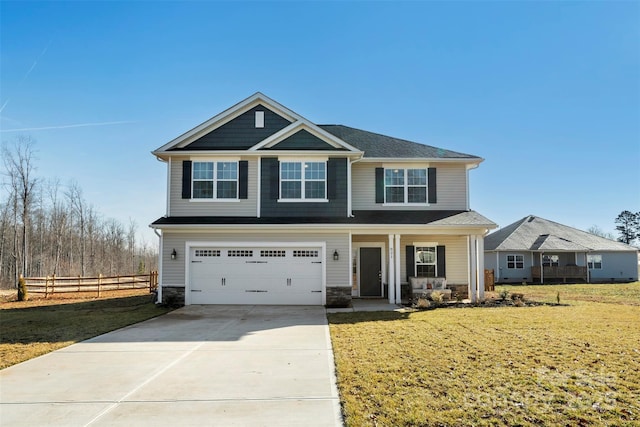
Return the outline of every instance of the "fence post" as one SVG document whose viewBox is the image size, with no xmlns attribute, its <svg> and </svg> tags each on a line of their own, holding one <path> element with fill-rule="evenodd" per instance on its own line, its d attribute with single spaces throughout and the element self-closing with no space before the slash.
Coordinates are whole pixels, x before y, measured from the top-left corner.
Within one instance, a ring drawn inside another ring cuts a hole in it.
<svg viewBox="0 0 640 427">
<path fill-rule="evenodd" d="M 52 276 L 52 282 L 51 280 L 52 287 L 51 294 L 55 294 L 55 272 Z"/>
<path fill-rule="evenodd" d="M 78 292 L 81 292 L 81 277 L 79 274 L 78 279 Z"/>
<path fill-rule="evenodd" d="M 48 286 L 49 276 L 46 276 L 45 279 L 45 299 L 48 298 Z"/>
<path fill-rule="evenodd" d="M 120 284 L 120 275 L 117 275 L 117 281 L 116 286 L 117 284 L 117 290 L 121 289 L 120 288 L 119 286 Z"/>
<path fill-rule="evenodd" d="M 100 292 L 101 284 L 102 274 L 100 273 L 98 277 L 98 299 L 100 296 Z"/>
</svg>

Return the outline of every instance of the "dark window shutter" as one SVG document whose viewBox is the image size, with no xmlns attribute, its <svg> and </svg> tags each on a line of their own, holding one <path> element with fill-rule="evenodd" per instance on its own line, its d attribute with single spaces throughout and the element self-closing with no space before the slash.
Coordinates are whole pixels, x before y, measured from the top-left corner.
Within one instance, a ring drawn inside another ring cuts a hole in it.
<svg viewBox="0 0 640 427">
<path fill-rule="evenodd" d="M 437 193 L 436 168 L 428 168 L 428 203 L 437 203 Z"/>
<path fill-rule="evenodd" d="M 270 187 L 270 193 L 271 199 L 276 200 L 279 198 L 279 163 L 277 159 L 270 159 L 269 171 L 270 175 L 269 179 Z"/>
<path fill-rule="evenodd" d="M 438 277 L 446 277 L 446 263 L 445 250 L 445 246 L 437 246 L 437 271 L 436 273 Z"/>
<path fill-rule="evenodd" d="M 238 176 L 239 180 L 238 185 L 239 186 L 238 193 L 238 197 L 241 199 L 248 199 L 248 161 L 239 161 L 239 172 Z"/>
<path fill-rule="evenodd" d="M 191 199 L 191 189 L 192 167 L 192 161 L 183 161 L 182 166 L 182 199 Z"/>
<path fill-rule="evenodd" d="M 415 247 L 413 246 L 406 246 L 406 267 L 407 281 L 409 281 L 409 277 L 415 276 Z"/>
<path fill-rule="evenodd" d="M 327 199 L 332 200 L 337 199 L 337 192 L 338 178 L 337 180 L 338 162 L 334 159 L 329 159 L 327 163 Z"/>
<path fill-rule="evenodd" d="M 375 203 L 384 203 L 384 168 L 375 168 L 375 184 L 376 198 Z"/>
</svg>

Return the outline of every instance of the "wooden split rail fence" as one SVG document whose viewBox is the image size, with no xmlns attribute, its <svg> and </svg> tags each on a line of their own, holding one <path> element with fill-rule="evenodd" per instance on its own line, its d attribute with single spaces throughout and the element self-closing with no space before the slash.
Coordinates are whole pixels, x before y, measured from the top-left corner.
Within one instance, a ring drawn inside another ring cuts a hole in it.
<svg viewBox="0 0 640 427">
<path fill-rule="evenodd" d="M 44 294 L 45 298 L 54 294 L 81 292 L 86 293 L 95 292 L 99 298 L 103 292 L 119 291 L 126 290 L 143 289 L 148 288 L 150 293 L 157 289 L 158 281 L 158 271 L 153 271 L 146 274 L 109 276 L 87 277 L 58 277 L 54 276 L 40 277 L 31 277 L 25 278 L 27 289 L 29 293 L 35 293 Z"/>
</svg>

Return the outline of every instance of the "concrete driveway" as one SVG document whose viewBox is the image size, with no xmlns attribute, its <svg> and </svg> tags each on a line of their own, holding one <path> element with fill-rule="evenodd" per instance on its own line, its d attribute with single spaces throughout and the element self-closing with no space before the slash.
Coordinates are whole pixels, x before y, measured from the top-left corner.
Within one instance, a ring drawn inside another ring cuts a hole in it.
<svg viewBox="0 0 640 427">
<path fill-rule="evenodd" d="M 248 306 L 188 306 L 157 318 L 115 331 L 0 371 L 0 425 L 122 426 L 185 426 L 341 426 L 342 422 L 334 372 L 333 358 L 325 312 L 322 307 Z"/>
</svg>

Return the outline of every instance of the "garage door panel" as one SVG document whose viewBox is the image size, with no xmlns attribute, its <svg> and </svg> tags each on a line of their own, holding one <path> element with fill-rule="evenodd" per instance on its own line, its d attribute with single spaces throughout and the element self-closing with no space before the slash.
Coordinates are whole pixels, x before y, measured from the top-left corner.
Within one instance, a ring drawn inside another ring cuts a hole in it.
<svg viewBox="0 0 640 427">
<path fill-rule="evenodd" d="M 307 304 L 318 305 L 322 304 L 322 278 L 323 274 L 322 251 L 318 248 L 257 248 L 192 248 L 190 254 L 189 273 L 191 304 Z"/>
</svg>

